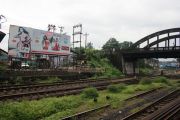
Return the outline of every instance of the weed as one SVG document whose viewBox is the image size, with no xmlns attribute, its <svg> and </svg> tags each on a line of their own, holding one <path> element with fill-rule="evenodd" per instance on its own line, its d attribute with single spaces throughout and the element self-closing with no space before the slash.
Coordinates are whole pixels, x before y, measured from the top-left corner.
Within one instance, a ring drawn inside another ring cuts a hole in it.
<svg viewBox="0 0 180 120">
<path fill-rule="evenodd" d="M 96 88 L 90 87 L 92 88 L 88 88 L 84 89 L 82 97 L 91 99 L 96 98 L 99 96 L 99 95 Z"/>
<path fill-rule="evenodd" d="M 125 84 L 124 84 L 118 84 L 114 85 L 109 85 L 107 88 L 109 92 L 115 93 L 120 92 L 127 87 L 125 87 Z"/>
<path fill-rule="evenodd" d="M 158 83 L 160 83 L 169 84 L 169 80 L 165 77 L 164 77 L 160 76 L 162 77 L 157 77 L 153 79 L 153 82 Z"/>
<path fill-rule="evenodd" d="M 147 84 L 151 84 L 152 82 L 153 81 L 149 78 L 144 78 L 140 80 L 140 84 L 147 85 Z"/>
</svg>

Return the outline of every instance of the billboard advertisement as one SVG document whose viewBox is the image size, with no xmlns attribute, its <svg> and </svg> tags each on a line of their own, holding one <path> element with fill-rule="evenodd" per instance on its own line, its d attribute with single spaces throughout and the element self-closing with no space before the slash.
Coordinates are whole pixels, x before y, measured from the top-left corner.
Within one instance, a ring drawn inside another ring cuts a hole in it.
<svg viewBox="0 0 180 120">
<path fill-rule="evenodd" d="M 70 36 L 56 33 L 51 32 L 47 31 L 40 30 L 27 27 L 16 26 L 14 25 L 10 25 L 10 34 L 8 43 L 8 55 L 12 57 L 23 58 L 30 58 L 30 55 L 33 54 L 37 54 L 56 55 L 66 55 L 70 54 Z"/>
</svg>

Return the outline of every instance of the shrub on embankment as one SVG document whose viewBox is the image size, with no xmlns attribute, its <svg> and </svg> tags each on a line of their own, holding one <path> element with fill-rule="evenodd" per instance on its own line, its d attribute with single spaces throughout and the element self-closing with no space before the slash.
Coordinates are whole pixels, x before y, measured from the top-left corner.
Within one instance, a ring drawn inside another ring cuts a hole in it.
<svg viewBox="0 0 180 120">
<path fill-rule="evenodd" d="M 125 84 L 117 84 L 113 85 L 109 85 L 107 88 L 109 92 L 116 93 L 120 92 L 126 88 Z"/>
<path fill-rule="evenodd" d="M 145 78 L 147 77 L 143 78 L 142 78 L 139 83 L 143 85 L 147 85 L 152 83 L 152 80 L 149 78 Z"/>
<path fill-rule="evenodd" d="M 37 101 L 24 101 L 20 102 L 4 103 L 5 104 L 0 103 L 0 120 L 32 120 L 43 119 L 41 118 L 47 117 L 55 113 L 60 112 L 66 111 L 72 109 L 72 108 L 76 108 L 81 105 L 83 101 L 82 101 L 80 97 L 76 96 L 70 96 L 66 97 L 62 97 L 61 99 L 57 98 L 50 98 L 44 99 Z"/>
<path fill-rule="evenodd" d="M 121 91 L 116 93 L 111 92 L 110 93 L 108 89 L 103 91 L 98 91 L 94 89 L 96 88 L 88 88 L 88 92 L 84 92 L 80 95 L 71 96 L 67 96 L 56 98 L 55 97 L 51 98 L 47 98 L 39 100 L 28 101 L 16 102 L 6 102 L 4 103 L 0 102 L 0 120 L 58 120 L 62 118 L 63 117 L 71 115 L 87 110 L 102 106 L 106 104 L 110 104 L 114 107 L 118 107 L 122 102 L 125 99 L 135 94 L 139 91 L 145 91 L 161 87 L 162 85 L 166 87 L 169 85 L 162 83 L 155 83 L 155 82 L 151 84 L 144 84 L 146 85 L 141 84 L 125 85 L 125 89 L 124 87 L 116 87 L 118 88 L 116 89 L 121 88 Z M 97 97 L 98 95 L 98 102 L 94 102 L 91 98 Z M 86 94 L 86 98 L 82 97 L 85 93 Z M 106 96 L 108 96 L 108 101 Z"/>
<path fill-rule="evenodd" d="M 159 76 L 161 77 L 157 77 L 153 79 L 153 82 L 157 83 L 161 83 L 168 84 L 170 83 L 169 79 L 165 78 L 167 77 Z"/>
<path fill-rule="evenodd" d="M 103 73 L 97 75 L 96 73 L 95 77 L 101 77 L 99 76 L 109 78 L 115 77 L 119 77 L 123 75 L 121 71 L 120 71 L 111 64 L 107 58 L 98 59 L 92 58 L 91 61 L 88 61 L 88 65 L 89 63 L 91 67 L 98 68 L 103 70 Z"/>
<path fill-rule="evenodd" d="M 85 88 L 82 93 L 83 93 L 82 96 L 83 98 L 87 98 L 91 99 L 96 98 L 99 96 L 98 92 L 96 88 L 91 87 L 89 88 Z"/>
</svg>

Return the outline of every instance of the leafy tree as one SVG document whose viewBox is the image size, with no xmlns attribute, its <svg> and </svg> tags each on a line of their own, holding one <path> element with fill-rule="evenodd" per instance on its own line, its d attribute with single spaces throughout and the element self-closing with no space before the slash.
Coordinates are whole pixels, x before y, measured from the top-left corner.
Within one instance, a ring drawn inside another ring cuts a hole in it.
<svg viewBox="0 0 180 120">
<path fill-rule="evenodd" d="M 121 43 L 119 43 L 119 48 L 122 49 L 126 49 L 130 47 L 133 43 L 130 41 L 125 41 Z"/>
<path fill-rule="evenodd" d="M 115 38 L 111 38 L 105 43 L 106 44 L 102 46 L 104 47 L 102 47 L 104 52 L 107 53 L 111 54 L 117 50 L 119 49 L 119 43 Z"/>
<path fill-rule="evenodd" d="M 89 42 L 88 41 L 86 48 L 91 49 L 93 49 L 93 43 Z"/>
<path fill-rule="evenodd" d="M 122 67 L 121 58 L 121 51 L 122 49 L 126 49 L 130 47 L 133 43 L 129 41 L 126 41 L 119 43 L 119 41 L 118 41 L 114 38 L 110 38 L 105 44 L 104 46 L 103 44 L 102 50 L 103 48 L 104 56 L 105 56 L 110 60 L 113 65 L 119 69 L 123 68 Z"/>
<path fill-rule="evenodd" d="M 119 43 L 115 38 L 111 38 L 105 43 L 106 44 L 102 46 L 104 47 L 102 47 L 104 51 L 106 51 L 110 53 L 112 53 L 118 50 L 125 49 L 129 48 L 133 43 L 130 41 L 126 41 Z"/>
</svg>

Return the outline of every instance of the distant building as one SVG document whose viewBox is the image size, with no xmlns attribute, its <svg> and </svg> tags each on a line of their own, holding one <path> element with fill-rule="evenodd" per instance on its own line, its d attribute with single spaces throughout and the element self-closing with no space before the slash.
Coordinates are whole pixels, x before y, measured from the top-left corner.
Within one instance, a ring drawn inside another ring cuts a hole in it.
<svg viewBox="0 0 180 120">
<path fill-rule="evenodd" d="M 160 68 L 178 68 L 179 67 L 179 63 L 176 61 L 160 61 Z"/>
</svg>

